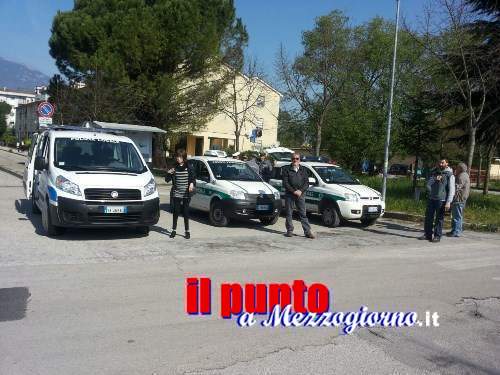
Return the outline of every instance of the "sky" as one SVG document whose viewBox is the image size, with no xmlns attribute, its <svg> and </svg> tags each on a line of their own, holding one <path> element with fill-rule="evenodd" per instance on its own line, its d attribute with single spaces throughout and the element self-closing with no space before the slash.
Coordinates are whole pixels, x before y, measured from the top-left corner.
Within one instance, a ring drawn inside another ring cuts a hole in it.
<svg viewBox="0 0 500 375">
<path fill-rule="evenodd" d="M 343 11 L 350 19 L 353 25 L 361 24 L 376 16 L 381 16 L 388 19 L 395 19 L 396 0 L 235 0 L 236 13 L 246 25 L 249 36 L 248 55 L 256 59 L 268 77 L 272 82 L 274 75 L 274 63 L 280 44 L 284 45 L 289 55 L 292 57 L 301 51 L 301 32 L 313 28 L 315 18 L 336 9 Z M 53 59 L 49 54 L 48 41 L 53 18 L 58 11 L 72 10 L 73 0 L 0 0 L 0 57 L 24 64 L 50 76 L 58 72 Z M 424 0 L 401 0 L 401 16 L 410 22 L 418 18 L 422 11 Z"/>
</svg>

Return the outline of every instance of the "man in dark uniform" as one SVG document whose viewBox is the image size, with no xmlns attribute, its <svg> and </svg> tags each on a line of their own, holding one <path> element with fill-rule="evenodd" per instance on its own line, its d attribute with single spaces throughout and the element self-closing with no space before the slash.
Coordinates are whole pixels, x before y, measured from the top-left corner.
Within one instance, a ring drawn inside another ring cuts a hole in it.
<svg viewBox="0 0 500 375">
<path fill-rule="evenodd" d="M 300 215 L 301 222 L 305 236 L 312 239 L 315 238 L 311 230 L 306 214 L 305 197 L 305 193 L 309 187 L 309 176 L 306 168 L 300 165 L 300 154 L 294 153 L 291 159 L 291 164 L 282 168 L 282 172 L 283 186 L 285 190 L 286 225 L 286 237 L 293 237 L 293 206 L 295 206 Z"/>
</svg>

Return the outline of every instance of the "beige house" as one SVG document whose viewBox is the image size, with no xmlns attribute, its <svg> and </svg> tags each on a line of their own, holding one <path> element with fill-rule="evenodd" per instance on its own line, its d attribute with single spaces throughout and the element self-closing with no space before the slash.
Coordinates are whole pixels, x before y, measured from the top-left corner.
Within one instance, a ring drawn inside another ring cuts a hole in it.
<svg viewBox="0 0 500 375">
<path fill-rule="evenodd" d="M 236 112 L 240 130 L 239 145 L 239 151 L 258 150 L 277 144 L 278 118 L 281 94 L 267 83 L 259 78 L 251 78 L 239 73 L 234 81 L 234 85 L 229 84 L 223 96 L 224 108 L 201 130 L 185 136 L 177 143 L 176 148 L 184 147 L 188 155 L 193 156 L 203 155 L 205 151 L 213 149 L 222 150 L 236 146 L 235 130 L 236 126 L 234 120 Z M 234 100 L 230 97 L 236 98 L 236 111 L 232 104 Z M 259 137 L 251 137 L 252 133 L 263 135 Z"/>
</svg>

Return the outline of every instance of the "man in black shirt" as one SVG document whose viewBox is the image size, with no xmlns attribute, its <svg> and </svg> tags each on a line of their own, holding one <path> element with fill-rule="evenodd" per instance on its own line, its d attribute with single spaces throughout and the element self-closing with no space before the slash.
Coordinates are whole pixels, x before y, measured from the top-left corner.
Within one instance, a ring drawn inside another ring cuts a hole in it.
<svg viewBox="0 0 500 375">
<path fill-rule="evenodd" d="M 305 197 L 305 193 L 309 187 L 309 176 L 306 168 L 300 165 L 300 154 L 294 153 L 291 159 L 291 164 L 282 168 L 283 186 L 285 190 L 286 227 L 287 232 L 286 237 L 292 237 L 294 228 L 292 217 L 294 204 L 300 215 L 301 222 L 305 236 L 312 239 L 316 237 L 312 233 L 306 214 Z"/>
</svg>

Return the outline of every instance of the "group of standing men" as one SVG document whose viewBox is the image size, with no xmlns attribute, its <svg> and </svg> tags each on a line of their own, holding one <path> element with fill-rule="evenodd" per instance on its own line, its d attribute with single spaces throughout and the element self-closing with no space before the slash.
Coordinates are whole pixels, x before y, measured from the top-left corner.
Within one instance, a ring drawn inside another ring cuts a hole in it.
<svg viewBox="0 0 500 375">
<path fill-rule="evenodd" d="M 460 237 L 463 231 L 463 214 L 466 202 L 470 192 L 470 180 L 467 171 L 467 166 L 463 163 L 459 163 L 454 171 L 449 167 L 447 159 L 441 159 L 437 167 L 432 171 L 430 176 L 427 181 L 428 202 L 425 216 L 424 235 L 419 239 L 435 242 L 440 242 L 442 234 L 445 212 L 451 210 L 452 220 L 452 230 L 446 234 L 450 237 Z"/>
</svg>

